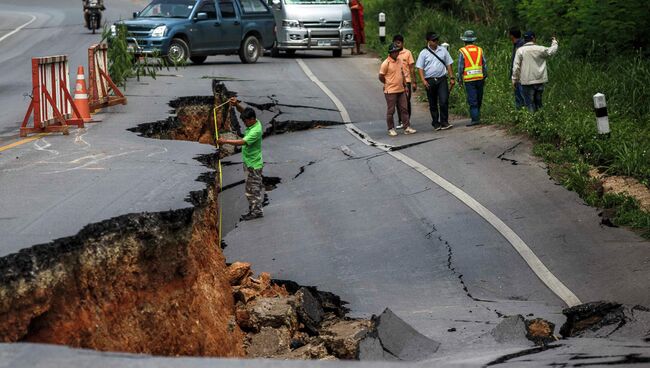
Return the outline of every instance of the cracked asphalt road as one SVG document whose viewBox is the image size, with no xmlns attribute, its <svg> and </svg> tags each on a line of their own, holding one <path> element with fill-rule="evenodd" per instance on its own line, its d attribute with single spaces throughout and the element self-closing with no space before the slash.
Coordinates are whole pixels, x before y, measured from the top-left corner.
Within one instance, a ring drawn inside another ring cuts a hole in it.
<svg viewBox="0 0 650 368">
<path fill-rule="evenodd" d="M 488 333 L 503 315 L 522 313 L 549 319 L 559 326 L 563 321 L 560 311 L 565 305 L 541 283 L 507 241 L 473 211 L 419 173 L 380 150 L 363 144 L 339 125 L 269 136 L 264 140 L 265 175 L 283 179 L 269 195 L 264 220 L 236 224 L 247 204 L 240 186 L 222 193 L 228 259 L 252 262 L 256 270 L 333 292 L 349 302 L 353 315 L 368 316 L 389 307 L 425 335 L 443 343 L 439 354 L 461 361 L 469 359 L 463 352 L 473 351 L 479 365 L 522 349 L 510 346 L 497 346 Z M 85 224 L 128 213 L 184 207 L 186 194 L 203 186 L 194 180 L 207 169 L 192 158 L 213 149 L 195 143 L 141 138 L 125 129 L 167 117 L 169 100 L 183 96 L 211 94 L 208 76 L 221 76 L 240 99 L 254 103 L 266 128 L 271 120 L 342 122 L 336 107 L 291 58 L 264 58 L 256 65 L 241 65 L 235 57 L 210 57 L 204 66 L 190 66 L 154 80 L 131 81 L 126 92 L 130 105 L 107 109 L 97 116 L 103 121 L 67 137 L 54 135 L 0 153 L 0 257 L 29 246 L 76 233 Z M 530 155 L 530 143 L 493 127 L 465 128 L 461 125 L 444 132 L 430 132 L 426 109 L 418 104 L 413 119 L 419 134 L 388 139 L 385 135 L 384 100 L 375 75 L 379 62 L 371 58 L 334 58 L 315 53 L 301 56 L 317 77 L 344 103 L 356 125 L 376 141 L 401 147 L 400 152 L 422 163 L 471 195 L 515 230 L 545 264 L 563 282 L 584 301 L 610 299 L 625 303 L 650 305 L 650 255 L 647 242 L 627 230 L 600 227 L 596 209 L 585 207 L 577 196 L 550 181 L 543 164 Z M 0 75 L 0 106 L 6 113 L 0 120 L 0 146 L 15 140 L 17 125 L 27 106 L 21 91 L 29 91 L 29 56 L 68 53 L 73 66 L 84 62 L 85 50 L 77 47 L 97 40 L 81 29 L 79 3 L 63 0 L 56 10 L 49 10 L 42 1 L 9 0 L 0 5 L 0 10 L 38 14 L 36 25 L 0 43 Z M 102 359 L 116 365 L 123 363 L 118 357 L 99 354 L 83 355 L 69 349 L 25 346 L 0 346 L 0 354 L 15 366 L 45 366 L 46 357 L 78 359 L 79 367 Z M 112 18 L 126 17 L 134 10 L 130 0 L 113 1 L 107 15 Z M 224 185 L 236 184 L 244 177 L 239 164 L 224 166 Z M 593 351 L 603 348 L 595 341 L 581 347 Z M 282 367 L 290 363 L 259 363 Z M 29 349 L 40 353 L 27 359 Z M 239 154 L 228 159 L 240 163 Z"/>
</svg>

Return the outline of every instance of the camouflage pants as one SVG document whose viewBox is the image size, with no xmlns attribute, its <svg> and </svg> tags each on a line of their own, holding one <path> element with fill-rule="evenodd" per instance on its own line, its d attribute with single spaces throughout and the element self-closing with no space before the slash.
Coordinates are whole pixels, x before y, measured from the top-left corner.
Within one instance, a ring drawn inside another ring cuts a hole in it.
<svg viewBox="0 0 650 368">
<path fill-rule="evenodd" d="M 264 190 L 262 173 L 262 169 L 255 169 L 244 166 L 247 173 L 247 176 L 245 186 L 245 195 L 249 203 L 249 213 L 256 215 L 261 215 L 263 212 L 262 207 L 264 194 Z"/>
</svg>

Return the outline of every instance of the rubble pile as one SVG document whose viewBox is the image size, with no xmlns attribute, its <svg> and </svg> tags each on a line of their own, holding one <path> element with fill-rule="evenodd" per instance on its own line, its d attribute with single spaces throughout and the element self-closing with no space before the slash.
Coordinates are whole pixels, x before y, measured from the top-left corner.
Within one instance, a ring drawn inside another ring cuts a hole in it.
<svg viewBox="0 0 650 368">
<path fill-rule="evenodd" d="M 366 320 L 346 318 L 344 303 L 333 294 L 319 291 L 312 287 L 303 287 L 291 282 L 271 280 L 269 273 L 262 273 L 255 279 L 249 263 L 236 262 L 228 267 L 228 273 L 235 301 L 235 312 L 237 325 L 247 334 L 244 344 L 248 358 L 305 359 L 333 360 L 340 359 L 358 359 L 360 342 L 373 331 L 373 322 Z"/>
</svg>

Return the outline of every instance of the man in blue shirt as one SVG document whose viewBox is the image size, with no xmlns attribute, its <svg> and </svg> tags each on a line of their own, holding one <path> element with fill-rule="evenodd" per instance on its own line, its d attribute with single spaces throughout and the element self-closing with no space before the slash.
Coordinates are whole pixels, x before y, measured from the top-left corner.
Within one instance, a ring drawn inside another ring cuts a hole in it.
<svg viewBox="0 0 650 368">
<path fill-rule="evenodd" d="M 452 127 L 448 120 L 448 109 L 449 91 L 455 84 L 455 78 L 452 68 L 453 60 L 446 48 L 438 46 L 439 36 L 433 32 L 426 33 L 427 46 L 420 53 L 416 62 L 416 67 L 426 89 L 432 121 L 432 125 L 435 130 L 441 130 L 448 129 Z M 450 79 L 450 84 L 448 85 L 447 79 Z"/>
<path fill-rule="evenodd" d="M 512 79 L 513 67 L 515 56 L 518 49 L 525 44 L 525 42 L 522 37 L 521 31 L 518 28 L 512 27 L 509 32 L 509 37 L 513 45 L 512 56 L 510 66 L 510 79 Z M 526 106 L 525 97 L 524 98 L 523 88 L 519 82 L 517 82 L 514 89 L 515 101 L 515 105 L 517 110 L 521 109 L 522 107 Z"/>
</svg>

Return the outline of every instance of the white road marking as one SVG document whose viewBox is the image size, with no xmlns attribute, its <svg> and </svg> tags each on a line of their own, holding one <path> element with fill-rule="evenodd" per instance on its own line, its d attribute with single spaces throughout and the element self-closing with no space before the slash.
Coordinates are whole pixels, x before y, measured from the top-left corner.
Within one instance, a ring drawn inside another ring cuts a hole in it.
<svg viewBox="0 0 650 368">
<path fill-rule="evenodd" d="M 164 146 L 162 151 L 160 151 L 151 153 L 146 156 L 149 157 L 153 157 L 154 155 L 163 154 L 168 152 L 168 149 L 165 147 Z"/>
<path fill-rule="evenodd" d="M 0 42 L 1 42 L 12 35 L 16 33 L 33 22 L 37 19 L 35 16 L 31 15 L 32 19 L 31 20 L 16 28 L 16 29 L 9 33 L 1 37 L 0 38 Z"/>
<path fill-rule="evenodd" d="M 570 307 L 582 304 L 578 297 L 561 282 L 541 261 L 519 236 L 494 214 L 468 194 L 425 166 L 402 153 L 390 151 L 390 146 L 369 140 L 369 135 L 358 128 L 351 122 L 350 117 L 344 105 L 312 72 L 302 59 L 295 59 L 310 80 L 316 84 L 332 101 L 339 110 L 347 131 L 365 144 L 374 146 L 386 152 L 393 157 L 414 169 L 457 198 L 493 226 L 513 247 L 520 255 L 540 280 L 553 292 Z"/>
<path fill-rule="evenodd" d="M 59 155 L 59 152 L 55 150 L 49 149 L 48 148 L 52 146 L 51 143 L 47 142 L 44 137 L 40 139 L 35 141 L 34 140 L 33 146 L 34 144 L 35 149 L 39 151 L 45 151 L 51 153 L 55 155 Z M 43 145 L 38 144 L 41 140 L 43 143 Z"/>
</svg>

